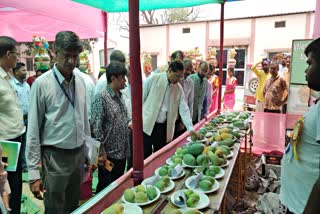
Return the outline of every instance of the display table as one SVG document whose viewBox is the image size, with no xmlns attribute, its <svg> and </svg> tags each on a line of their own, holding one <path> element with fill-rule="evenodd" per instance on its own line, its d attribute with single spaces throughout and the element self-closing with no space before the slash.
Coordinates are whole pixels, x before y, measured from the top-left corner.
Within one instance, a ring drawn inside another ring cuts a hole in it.
<svg viewBox="0 0 320 214">
<path fill-rule="evenodd" d="M 219 190 L 208 195 L 210 199 L 209 207 L 204 209 L 204 213 L 214 213 L 222 209 L 223 209 L 224 196 L 231 179 L 238 183 L 236 185 L 237 198 L 239 198 L 243 190 L 243 182 L 241 172 L 243 167 L 241 161 L 239 161 L 240 153 L 240 143 L 235 143 L 233 150 L 234 155 L 229 161 L 229 165 L 224 169 L 225 173 L 224 177 L 218 180 L 220 185 Z M 131 178 L 132 170 L 131 168 L 129 171 L 102 191 L 96 195 L 72 213 L 100 213 L 112 204 L 116 202 L 122 203 L 121 197 L 125 189 L 129 188 L 133 186 L 133 179 Z M 174 154 L 177 148 L 182 146 L 186 141 L 186 139 L 189 135 L 189 133 L 185 133 L 160 150 L 153 154 L 144 161 L 144 178 L 152 176 L 157 168 L 165 164 L 166 160 Z M 142 206 L 144 213 L 165 213 L 167 210 L 175 207 L 170 201 L 170 195 L 178 190 L 187 188 L 184 185 L 186 179 L 190 176 L 194 174 L 191 169 L 185 168 L 186 175 L 182 178 L 178 180 L 175 180 L 175 188 L 167 194 L 161 195 L 160 199 L 153 203 L 147 206 Z M 194 126 L 194 130 L 198 130 L 207 121 L 211 119 L 214 115 L 213 113 L 207 120 L 204 119 Z M 247 145 L 248 142 L 242 142 L 247 140 L 247 131 L 245 135 L 241 138 L 242 144 Z M 235 168 L 237 171 L 237 178 L 231 176 Z"/>
</svg>

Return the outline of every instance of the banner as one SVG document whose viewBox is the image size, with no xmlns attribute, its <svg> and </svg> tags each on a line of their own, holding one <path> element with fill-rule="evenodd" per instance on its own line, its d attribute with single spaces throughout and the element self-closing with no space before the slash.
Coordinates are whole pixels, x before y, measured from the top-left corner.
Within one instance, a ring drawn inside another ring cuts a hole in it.
<svg viewBox="0 0 320 214">
<path fill-rule="evenodd" d="M 302 84 L 306 86 L 307 82 L 305 78 L 305 71 L 308 66 L 306 62 L 307 58 L 304 53 L 305 48 L 310 44 L 312 40 L 307 39 L 309 40 L 293 40 L 292 47 L 291 65 L 290 78 L 290 84 Z"/>
</svg>

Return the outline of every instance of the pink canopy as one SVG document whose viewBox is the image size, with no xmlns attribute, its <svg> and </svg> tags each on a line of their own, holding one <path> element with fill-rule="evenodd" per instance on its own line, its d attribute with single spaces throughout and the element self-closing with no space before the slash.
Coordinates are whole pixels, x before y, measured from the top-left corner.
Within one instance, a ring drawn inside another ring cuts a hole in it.
<svg viewBox="0 0 320 214">
<path fill-rule="evenodd" d="M 106 28 L 105 27 L 104 16 L 100 10 L 68 0 L 43 1 L 39 0 L 0 0 L 0 20 L 1 26 L 0 31 L 0 35 L 10 36 L 21 42 L 31 41 L 33 35 L 36 34 L 44 37 L 49 41 L 53 41 L 57 32 L 64 30 L 70 30 L 76 32 L 82 39 L 91 38 L 103 37 Z"/>
</svg>

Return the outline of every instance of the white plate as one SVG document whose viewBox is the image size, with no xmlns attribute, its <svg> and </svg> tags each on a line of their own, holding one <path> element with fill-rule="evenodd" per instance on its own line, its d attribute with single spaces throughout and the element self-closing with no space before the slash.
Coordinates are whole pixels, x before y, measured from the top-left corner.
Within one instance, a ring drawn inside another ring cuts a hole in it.
<svg viewBox="0 0 320 214">
<path fill-rule="evenodd" d="M 199 186 L 196 188 L 195 189 L 190 187 L 190 185 L 189 185 L 192 179 L 193 179 L 197 176 L 192 176 L 188 178 L 185 183 L 186 187 L 189 189 L 205 193 L 206 194 L 214 192 L 218 190 L 220 185 L 219 184 L 219 183 L 216 179 L 215 182 L 211 189 L 207 191 L 202 190 Z"/>
<path fill-rule="evenodd" d="M 230 154 L 228 155 L 227 156 L 228 159 L 232 158 L 234 154 L 233 151 L 230 151 Z"/>
<path fill-rule="evenodd" d="M 218 167 L 224 168 L 228 166 L 229 165 L 229 161 L 227 159 L 227 162 L 223 165 L 222 165 Z"/>
<path fill-rule="evenodd" d="M 197 209 L 186 208 L 184 209 L 177 209 L 183 214 L 184 214 L 188 211 L 191 210 L 195 210 Z M 196 210 L 200 213 L 198 214 L 203 214 L 203 212 Z"/>
<path fill-rule="evenodd" d="M 207 138 L 209 138 L 214 134 L 212 132 L 206 132 L 208 133 L 204 136 Z"/>
<path fill-rule="evenodd" d="M 152 200 L 146 201 L 148 202 L 140 203 L 132 203 L 125 200 L 124 195 L 122 195 L 122 201 L 129 204 L 132 204 L 140 206 L 144 206 L 152 203 L 159 199 L 160 195 L 160 190 L 157 188 L 155 188 L 157 193 L 157 196 Z M 134 191 L 135 189 L 135 187 L 130 188 Z"/>
<path fill-rule="evenodd" d="M 225 171 L 220 167 L 220 170 L 218 174 L 216 174 L 214 178 L 216 179 L 220 179 L 221 178 L 225 175 Z M 196 173 L 196 169 L 194 169 L 194 173 L 196 174 L 200 174 L 197 172 Z"/>
<path fill-rule="evenodd" d="M 195 193 L 199 195 L 200 199 L 198 203 L 197 203 L 195 207 L 192 207 L 193 208 L 191 209 L 196 209 L 198 210 L 203 209 L 209 206 L 210 201 L 208 196 L 202 192 L 196 191 L 194 191 Z M 172 203 L 176 206 L 177 206 L 174 201 L 174 199 L 175 195 L 179 192 L 184 191 L 184 189 L 182 190 L 180 190 L 172 194 L 170 198 Z M 188 208 L 192 208 L 190 207 L 188 207 Z"/>
<path fill-rule="evenodd" d="M 175 186 L 175 182 L 174 182 L 170 179 L 169 185 L 162 191 L 159 192 L 162 194 L 167 193 L 168 192 L 172 190 L 172 188 L 173 190 Z M 148 178 L 146 178 L 142 183 L 144 186 L 146 181 L 147 182 L 150 178 L 151 180 L 151 177 L 150 177 Z"/>
<path fill-rule="evenodd" d="M 124 207 L 123 214 L 129 214 L 133 213 L 138 214 L 143 214 L 143 210 L 138 206 L 136 204 L 122 203 L 123 209 Z M 105 212 L 100 213 L 102 214 Z"/>
<path fill-rule="evenodd" d="M 168 164 L 170 166 L 174 165 L 173 160 L 172 162 L 171 158 L 169 158 L 166 160 L 166 164 Z"/>
<path fill-rule="evenodd" d="M 203 143 L 207 141 L 207 139 L 205 138 L 201 140 L 193 141 L 192 141 L 190 135 L 187 139 L 187 141 L 196 143 Z"/>
<path fill-rule="evenodd" d="M 168 176 L 171 180 L 175 180 L 180 178 L 184 176 L 185 175 L 185 171 L 183 170 L 181 174 L 177 177 L 172 177 Z M 159 170 L 161 168 L 158 168 L 157 170 L 156 168 L 155 174 L 158 175 L 159 175 Z"/>
<path fill-rule="evenodd" d="M 192 168 L 201 167 L 199 165 L 193 166 L 185 164 L 183 160 L 182 161 L 182 166 L 185 167 Z M 209 166 L 209 163 L 208 164 Z"/>
</svg>

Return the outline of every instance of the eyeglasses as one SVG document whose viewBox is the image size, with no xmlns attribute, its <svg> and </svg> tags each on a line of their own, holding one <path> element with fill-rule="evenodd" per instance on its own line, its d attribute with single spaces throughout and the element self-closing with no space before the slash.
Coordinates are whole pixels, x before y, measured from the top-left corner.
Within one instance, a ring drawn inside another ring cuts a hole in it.
<svg viewBox="0 0 320 214">
<path fill-rule="evenodd" d="M 19 53 L 15 51 L 10 51 L 10 53 L 12 53 L 16 55 L 16 56 L 20 56 L 20 53 Z"/>
</svg>

